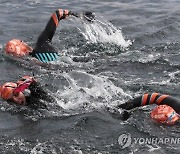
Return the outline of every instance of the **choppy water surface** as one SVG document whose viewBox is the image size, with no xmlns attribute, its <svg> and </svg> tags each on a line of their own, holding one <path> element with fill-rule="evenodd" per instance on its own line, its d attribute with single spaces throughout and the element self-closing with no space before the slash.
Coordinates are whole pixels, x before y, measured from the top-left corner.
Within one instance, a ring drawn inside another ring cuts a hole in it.
<svg viewBox="0 0 180 154">
<path fill-rule="evenodd" d="M 0 49 L 3 50 L 3 45 L 9 40 L 13 38 L 18 38 L 27 41 L 33 46 L 37 38 L 53 11 L 59 8 L 67 9 L 79 12 L 88 10 L 96 13 L 96 22 L 89 24 L 73 18 L 61 22 L 55 35 L 53 42 L 59 49 L 62 56 L 62 60 L 56 63 L 56 68 L 45 68 L 32 64 L 28 61 L 8 58 L 1 53 L 0 60 L 0 83 L 7 81 L 16 81 L 22 75 L 31 75 L 33 71 L 42 84 L 46 86 L 49 90 L 57 99 L 57 103 L 48 104 L 48 110 L 41 109 L 37 110 L 32 110 L 26 107 L 21 107 L 10 105 L 1 100 L 0 109 L 0 153 L 26 153 L 37 154 L 46 153 L 50 154 L 69 153 L 100 153 L 104 154 L 115 153 L 180 153 L 179 143 L 161 143 L 156 144 L 150 143 L 139 144 L 132 143 L 128 147 L 123 149 L 118 142 L 119 135 L 130 133 L 133 138 L 178 138 L 180 129 L 178 124 L 174 126 L 166 126 L 154 123 L 149 117 L 149 113 L 153 107 L 147 107 L 135 110 L 130 118 L 124 123 L 119 116 L 119 111 L 114 113 L 116 105 L 145 92 L 155 92 L 166 93 L 174 96 L 180 99 L 179 75 L 180 25 L 179 27 L 180 15 L 179 11 L 180 3 L 178 0 L 173 0 L 169 1 L 165 0 L 154 1 L 132 0 L 94 1 L 85 0 L 75 1 L 71 0 L 67 1 L 33 0 L 0 0 L 0 35 Z M 70 58 L 74 56 L 86 56 L 90 58 L 90 62 L 72 62 Z"/>
</svg>

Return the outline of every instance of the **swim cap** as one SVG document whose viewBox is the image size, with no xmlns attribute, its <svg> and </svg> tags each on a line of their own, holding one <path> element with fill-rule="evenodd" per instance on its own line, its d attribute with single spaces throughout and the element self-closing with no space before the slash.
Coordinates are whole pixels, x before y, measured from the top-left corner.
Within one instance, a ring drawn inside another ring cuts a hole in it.
<svg viewBox="0 0 180 154">
<path fill-rule="evenodd" d="M 5 47 L 5 50 L 6 54 L 10 54 L 16 57 L 20 57 L 30 54 L 28 53 L 32 51 L 32 48 L 26 44 L 26 43 L 22 41 L 17 39 L 14 39 L 8 42 L 7 43 Z"/>
<path fill-rule="evenodd" d="M 8 83 L 4 83 L 1 87 L 0 85 L 0 96 L 1 98 L 6 100 L 10 99 L 13 95 L 14 88 L 15 89 L 17 86 L 17 84 L 12 82 L 6 82 Z"/>
<path fill-rule="evenodd" d="M 151 111 L 151 118 L 161 123 L 170 124 L 174 124 L 179 118 L 179 116 L 178 115 L 172 107 L 165 105 L 160 105 L 158 106 Z"/>
</svg>

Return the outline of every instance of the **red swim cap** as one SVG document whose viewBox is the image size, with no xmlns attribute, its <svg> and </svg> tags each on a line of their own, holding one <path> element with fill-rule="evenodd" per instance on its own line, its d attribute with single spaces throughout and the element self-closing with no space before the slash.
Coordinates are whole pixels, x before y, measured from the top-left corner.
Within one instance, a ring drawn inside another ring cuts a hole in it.
<svg viewBox="0 0 180 154">
<path fill-rule="evenodd" d="M 17 84 L 12 82 L 6 82 L 8 83 L 4 83 L 1 87 L 0 85 L 0 96 L 1 98 L 6 100 L 10 99 L 13 95 L 14 88 L 15 89 L 17 86 Z"/>
<path fill-rule="evenodd" d="M 170 124 L 174 124 L 179 118 L 178 114 L 176 113 L 172 107 L 165 105 L 160 105 L 158 106 L 151 111 L 151 118 L 161 123 Z"/>
<path fill-rule="evenodd" d="M 20 57 L 30 54 L 28 53 L 32 51 L 32 48 L 26 44 L 26 43 L 22 41 L 17 39 L 14 39 L 8 42 L 7 43 L 5 47 L 5 50 L 6 54 L 10 54 L 16 57 Z"/>
</svg>

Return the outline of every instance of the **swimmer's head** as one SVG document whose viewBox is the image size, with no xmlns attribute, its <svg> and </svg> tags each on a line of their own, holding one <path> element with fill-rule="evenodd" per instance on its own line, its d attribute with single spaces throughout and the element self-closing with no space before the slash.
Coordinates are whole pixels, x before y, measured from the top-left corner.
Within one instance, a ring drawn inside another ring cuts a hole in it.
<svg viewBox="0 0 180 154">
<path fill-rule="evenodd" d="M 8 100 L 20 105 L 25 105 L 26 101 L 24 94 L 22 92 L 14 93 L 15 88 L 17 88 L 17 84 L 12 82 L 6 82 L 8 83 L 4 83 L 1 87 L 0 85 L 0 97 L 5 100 Z"/>
<path fill-rule="evenodd" d="M 151 118 L 158 122 L 166 124 L 170 124 L 171 125 L 178 121 L 179 120 L 179 116 L 172 107 L 165 105 L 160 105 L 158 106 L 151 111 Z"/>
<path fill-rule="evenodd" d="M 22 57 L 28 55 L 29 55 L 30 51 L 31 53 L 33 49 L 27 44 L 21 40 L 15 39 L 13 39 L 6 43 L 5 48 L 5 53 L 8 54 L 9 54 L 15 57 Z"/>
</svg>

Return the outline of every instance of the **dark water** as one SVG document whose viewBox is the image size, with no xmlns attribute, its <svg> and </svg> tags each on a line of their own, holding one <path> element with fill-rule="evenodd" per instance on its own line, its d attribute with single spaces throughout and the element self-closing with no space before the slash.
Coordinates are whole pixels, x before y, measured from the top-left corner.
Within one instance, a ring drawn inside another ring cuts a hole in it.
<svg viewBox="0 0 180 154">
<path fill-rule="evenodd" d="M 154 123 L 149 117 L 149 113 L 153 107 L 147 107 L 135 110 L 129 120 L 124 123 L 119 117 L 119 113 L 113 113 L 116 105 L 145 92 L 154 92 L 167 93 L 180 99 L 179 73 L 180 63 L 179 64 L 180 36 L 180 12 L 179 14 L 180 2 L 177 0 L 149 0 L 145 1 L 141 0 L 114 0 L 110 1 L 94 0 L 90 1 L 56 0 L 52 1 L 48 0 L 0 0 L 0 43 L 1 51 L 4 44 L 9 40 L 13 38 L 18 38 L 27 41 L 33 46 L 37 38 L 53 11 L 59 8 L 67 9 L 79 12 L 88 10 L 96 13 L 96 22 L 90 25 L 74 18 L 62 21 L 54 38 L 53 42 L 59 49 L 62 55 L 62 60 L 57 63 L 58 68 L 54 69 L 43 68 L 39 66 L 31 64 L 30 61 L 12 59 L 5 56 L 1 53 L 0 62 L 0 83 L 7 81 L 16 81 L 22 75 L 32 75 L 33 71 L 42 84 L 46 86 L 49 90 L 57 99 L 58 103 L 48 104 L 48 110 L 39 109 L 37 110 L 32 110 L 26 107 L 21 107 L 10 105 L 1 100 L 0 109 L 0 153 L 4 153 L 11 154 L 15 153 L 48 154 L 71 153 L 75 154 L 98 153 L 106 154 L 113 153 L 180 153 L 179 143 L 161 143 L 155 144 L 151 143 L 137 144 L 133 143 L 124 150 L 118 142 L 119 136 L 124 133 L 130 133 L 132 137 L 153 138 L 178 138 L 180 130 L 179 125 L 171 126 L 166 126 Z M 73 62 L 67 58 L 74 56 L 86 56 L 90 58 L 90 62 L 84 63 L 83 62 L 77 63 Z M 108 112 L 107 107 L 111 109 Z"/>
</svg>

